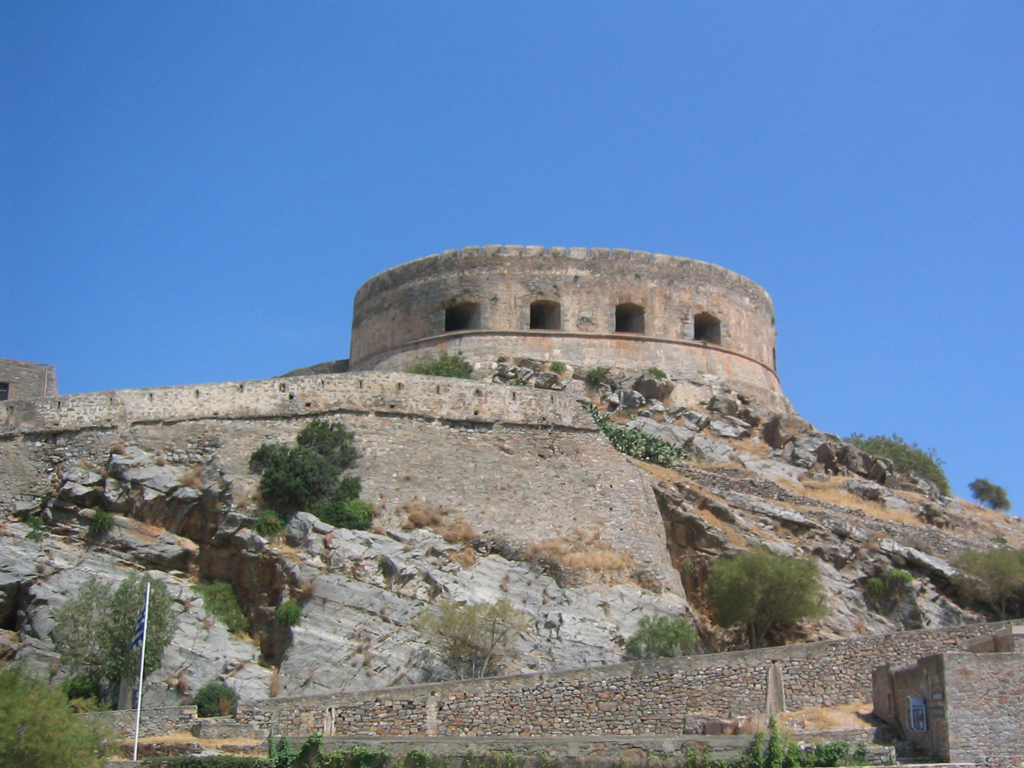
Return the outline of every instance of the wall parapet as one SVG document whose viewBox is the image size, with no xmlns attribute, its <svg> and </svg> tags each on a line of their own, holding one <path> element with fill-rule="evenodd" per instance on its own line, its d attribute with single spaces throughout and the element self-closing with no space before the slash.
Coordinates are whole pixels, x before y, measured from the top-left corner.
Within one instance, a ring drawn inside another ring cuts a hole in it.
<svg viewBox="0 0 1024 768">
<path fill-rule="evenodd" d="M 142 389 L 119 390 L 19 401 L 0 402 L 0 438 L 98 428 L 118 428 L 140 423 L 169 423 L 207 419 L 242 419 L 307 417 L 339 412 L 354 412 L 486 425 L 503 423 L 520 426 L 585 431 L 596 431 L 593 421 L 571 395 L 545 390 L 509 387 L 476 381 L 409 374 L 364 372 Z"/>
<path fill-rule="evenodd" d="M 302 736 L 317 732 L 332 735 L 402 736 L 562 736 L 606 734 L 630 735 L 678 733 L 701 727 L 706 720 L 765 712 L 768 675 L 781 673 L 787 709 L 832 706 L 870 700 L 873 669 L 882 663 L 904 664 L 925 655 L 956 649 L 968 640 L 1005 625 L 979 624 L 709 655 L 618 664 L 601 667 L 476 680 L 433 683 L 313 697 L 302 697 L 242 703 L 236 719 L 263 727 L 270 725 L 288 735 Z"/>
</svg>

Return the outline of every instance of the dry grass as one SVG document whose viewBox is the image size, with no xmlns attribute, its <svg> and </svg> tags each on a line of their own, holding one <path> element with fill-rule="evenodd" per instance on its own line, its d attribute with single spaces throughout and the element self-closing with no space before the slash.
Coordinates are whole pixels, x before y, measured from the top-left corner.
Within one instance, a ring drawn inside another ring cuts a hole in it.
<svg viewBox="0 0 1024 768">
<path fill-rule="evenodd" d="M 280 694 L 281 686 L 279 669 L 275 667 L 272 672 L 271 678 L 269 684 L 269 698 L 275 698 Z"/>
<path fill-rule="evenodd" d="M 397 513 L 406 513 L 406 519 L 401 525 L 402 530 L 410 530 L 424 528 L 435 529 L 443 524 L 445 515 L 450 511 L 418 500 L 413 500 L 402 503 L 397 509 Z"/>
<path fill-rule="evenodd" d="M 827 731 L 869 727 L 873 706 L 871 702 L 859 702 L 830 708 L 810 708 L 780 713 L 776 720 L 785 728 L 797 731 Z"/>
<path fill-rule="evenodd" d="M 802 483 L 784 478 L 780 478 L 775 481 L 794 492 L 828 504 L 858 509 L 877 519 L 921 526 L 927 525 L 910 511 L 901 509 L 891 509 L 880 503 L 866 499 L 844 490 L 843 486 L 850 478 L 835 476 L 822 482 L 814 481 L 806 481 Z"/>
<path fill-rule="evenodd" d="M 468 522 L 460 516 L 453 521 L 447 523 L 441 528 L 439 532 L 445 540 L 450 543 L 467 543 L 471 541 L 475 538 L 475 532 Z"/>
<path fill-rule="evenodd" d="M 477 559 L 475 550 L 471 547 L 466 547 L 449 555 L 449 560 L 455 563 L 465 570 L 476 564 Z"/>
<path fill-rule="evenodd" d="M 183 486 L 199 490 L 203 487 L 202 478 L 201 479 L 203 468 L 200 466 L 194 466 L 181 475 L 180 481 Z"/>
<path fill-rule="evenodd" d="M 587 533 L 577 528 L 571 536 L 558 539 L 546 539 L 530 546 L 526 552 L 526 559 L 535 562 L 544 559 L 549 559 L 566 568 L 582 571 L 621 571 L 633 567 L 633 557 L 628 553 L 615 550 L 601 540 L 601 532 Z"/>
</svg>

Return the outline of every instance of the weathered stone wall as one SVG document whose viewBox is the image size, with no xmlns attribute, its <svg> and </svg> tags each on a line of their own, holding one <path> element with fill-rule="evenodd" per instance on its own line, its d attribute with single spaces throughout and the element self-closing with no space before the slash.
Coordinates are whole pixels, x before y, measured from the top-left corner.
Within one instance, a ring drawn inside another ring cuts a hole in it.
<svg viewBox="0 0 1024 768">
<path fill-rule="evenodd" d="M 6 388 L 6 400 L 21 400 L 35 398 L 56 396 L 58 394 L 55 367 L 50 365 L 5 359 L 0 359 L 0 393 Z"/>
<path fill-rule="evenodd" d="M 249 703 L 239 709 L 238 720 L 262 726 L 269 724 L 294 736 L 315 732 L 379 736 L 439 735 L 454 736 L 644 734 L 677 733 L 701 729 L 705 720 L 764 712 L 768 677 L 773 664 L 781 673 L 787 710 L 839 705 L 871 699 L 871 673 L 879 663 L 903 665 L 921 656 L 958 648 L 972 638 L 999 627 L 989 624 L 963 626 L 732 653 L 613 665 L 589 669 L 402 687 L 324 697 L 277 699 Z"/>
<path fill-rule="evenodd" d="M 152 708 L 142 710 L 139 724 L 141 737 L 164 735 L 190 731 L 192 726 L 197 720 L 197 711 L 195 706 Z M 134 709 L 95 712 L 79 715 L 82 719 L 103 724 L 114 732 L 117 738 L 132 738 L 135 734 L 135 717 L 136 713 Z"/>
<path fill-rule="evenodd" d="M 350 361 L 354 369 L 399 370 L 420 353 L 461 350 L 471 360 L 492 360 L 499 355 L 523 355 L 587 366 L 645 367 L 658 366 L 667 371 L 702 370 L 782 394 L 775 368 L 775 331 L 772 301 L 759 285 L 723 268 L 704 262 L 638 251 L 601 249 L 488 246 L 453 250 L 398 266 L 371 279 L 356 292 Z M 616 332 L 616 306 L 626 304 L 644 309 L 643 335 Z M 531 303 L 539 300 L 558 304 L 560 319 L 554 330 L 531 329 Z M 445 310 L 458 305 L 473 305 L 478 309 L 470 327 L 446 333 Z M 698 316 L 709 316 L 719 321 L 713 340 L 700 338 Z"/>
<path fill-rule="evenodd" d="M 1024 759 L 1024 653 L 944 653 L 946 726 L 948 730 L 948 754 L 943 757 L 952 762 L 982 761 L 994 756 Z"/>
<path fill-rule="evenodd" d="M 353 429 L 361 456 L 355 469 L 363 479 L 363 497 L 377 508 L 382 525 L 398 528 L 413 502 L 449 511 L 449 519 L 460 517 L 477 533 L 523 547 L 547 540 L 586 540 L 633 561 L 626 574 L 654 578 L 663 588 L 681 594 L 681 583 L 665 548 L 663 523 L 647 477 L 608 443 L 572 395 L 536 389 L 404 374 L 359 373 L 97 393 L 0 404 L 0 463 L 11 470 L 0 475 L 0 514 L 55 490 L 57 463 L 87 459 L 102 465 L 115 443 L 133 444 L 182 464 L 215 461 L 231 480 L 233 494 L 240 502 L 255 490 L 259 478 L 249 472 L 249 455 L 264 442 L 290 443 L 311 418 L 330 415 Z"/>
<path fill-rule="evenodd" d="M 433 420 L 485 424 L 501 423 L 593 431 L 593 422 L 571 397 L 548 391 L 497 386 L 452 379 L 395 374 L 364 373 L 293 377 L 253 381 L 97 392 L 0 404 L 0 437 L 99 428 L 124 427 L 141 423 L 169 423 L 202 419 L 281 418 L 349 411 L 424 418 Z"/>
</svg>

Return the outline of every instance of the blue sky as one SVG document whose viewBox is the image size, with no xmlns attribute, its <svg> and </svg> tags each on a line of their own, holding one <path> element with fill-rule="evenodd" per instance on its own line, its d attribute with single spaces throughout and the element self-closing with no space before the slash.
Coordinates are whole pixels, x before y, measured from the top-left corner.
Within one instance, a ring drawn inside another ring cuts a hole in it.
<svg viewBox="0 0 1024 768">
<path fill-rule="evenodd" d="M 3 3 L 0 9 L 0 301 L 5 311 L 0 356 L 56 364 L 62 393 L 260 378 L 347 355 L 353 293 L 364 280 L 390 266 L 449 248 L 493 243 L 632 248 L 707 260 L 751 277 L 772 294 L 779 323 L 778 362 L 785 390 L 800 413 L 827 432 L 897 433 L 939 453 L 957 493 L 979 475 L 1005 486 L 1024 510 L 1020 473 L 1024 456 L 1022 262 L 1024 235 L 1024 4 L 1017 2 L 576 3 L 524 2 L 348 3 Z"/>
</svg>

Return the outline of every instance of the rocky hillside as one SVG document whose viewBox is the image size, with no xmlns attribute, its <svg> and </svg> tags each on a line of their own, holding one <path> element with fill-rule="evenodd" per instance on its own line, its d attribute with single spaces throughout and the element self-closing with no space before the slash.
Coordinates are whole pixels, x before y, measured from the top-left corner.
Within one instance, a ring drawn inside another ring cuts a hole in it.
<svg viewBox="0 0 1024 768">
<path fill-rule="evenodd" d="M 894 474 L 892 465 L 818 431 L 792 413 L 771 413 L 752 392 L 737 391 L 712 376 L 674 373 L 667 377 L 612 371 L 601 384 L 527 360 L 479 368 L 480 387 L 540 387 L 601 406 L 617 423 L 651 433 L 685 450 L 685 457 L 669 469 L 615 454 L 599 431 L 526 431 L 422 420 L 416 428 L 444 453 L 450 431 L 459 430 L 460 463 L 439 464 L 420 446 L 415 454 L 399 420 L 341 412 L 331 415 L 351 426 L 362 454 L 356 468 L 379 515 L 372 532 L 335 529 L 299 512 L 278 536 L 261 537 L 252 526 L 260 505 L 246 457 L 262 442 L 289 443 L 308 418 L 191 420 L 104 426 L 71 432 L 9 434 L 0 444 L 4 478 L 0 484 L 0 655 L 20 659 L 55 681 L 63 675 L 51 638 L 55 611 L 91 575 L 114 584 L 128 573 L 148 570 L 168 584 L 180 627 L 144 694 L 147 706 L 176 704 L 207 681 L 224 678 L 248 699 L 446 679 L 454 674 L 415 620 L 444 597 L 476 604 L 509 599 L 528 619 L 502 671 L 557 669 L 615 662 L 643 615 L 693 615 L 706 651 L 733 648 L 739 639 L 715 627 L 705 612 L 701 586 L 713 558 L 757 545 L 818 561 L 829 595 L 829 615 L 799 628 L 802 640 L 827 639 L 985 620 L 958 600 L 950 563 L 960 552 L 1001 542 L 1024 547 L 1022 520 L 939 495 L 929 483 Z M 230 581 L 252 626 L 249 635 L 231 636 L 194 587 L 201 581 Z M 913 578 L 882 595 L 869 593 L 867 581 L 894 569 L 906 570 Z M 302 620 L 290 629 L 275 622 L 275 608 L 289 598 L 302 603 Z M 114 516 L 108 533 L 88 532 L 99 509 Z M 44 520 L 41 537 L 29 536 L 34 515 Z M 496 467 L 477 469 L 495 446 Z"/>
</svg>

